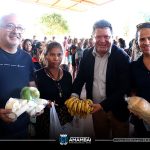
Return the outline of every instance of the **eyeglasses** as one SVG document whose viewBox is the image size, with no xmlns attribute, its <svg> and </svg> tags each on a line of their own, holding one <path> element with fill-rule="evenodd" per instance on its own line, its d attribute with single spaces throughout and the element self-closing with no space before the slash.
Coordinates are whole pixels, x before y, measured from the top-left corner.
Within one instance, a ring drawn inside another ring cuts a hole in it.
<svg viewBox="0 0 150 150">
<path fill-rule="evenodd" d="M 15 26 L 14 24 L 11 23 L 7 24 L 3 26 L 0 26 L 6 29 L 8 31 L 14 31 L 16 28 L 18 32 L 23 33 L 23 32 L 25 29 L 21 26 Z"/>
<path fill-rule="evenodd" d="M 150 28 L 150 22 L 143 22 L 145 23 L 141 23 L 136 26 L 137 28 L 137 30 L 139 30 L 143 28 Z"/>
</svg>

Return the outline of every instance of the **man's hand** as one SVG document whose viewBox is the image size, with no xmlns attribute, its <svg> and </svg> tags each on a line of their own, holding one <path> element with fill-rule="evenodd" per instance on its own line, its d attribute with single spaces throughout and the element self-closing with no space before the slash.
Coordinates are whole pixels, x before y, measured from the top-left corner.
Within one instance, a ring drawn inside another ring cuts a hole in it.
<svg viewBox="0 0 150 150">
<path fill-rule="evenodd" d="M 100 110 L 103 110 L 102 106 L 99 104 L 92 104 L 89 106 L 93 107 L 93 111 L 90 113 L 94 113 Z"/>
<path fill-rule="evenodd" d="M 5 109 L 1 108 L 0 111 L 0 119 L 7 123 L 15 122 L 14 121 L 14 119 L 9 118 L 9 114 L 13 112 L 9 109 Z"/>
</svg>

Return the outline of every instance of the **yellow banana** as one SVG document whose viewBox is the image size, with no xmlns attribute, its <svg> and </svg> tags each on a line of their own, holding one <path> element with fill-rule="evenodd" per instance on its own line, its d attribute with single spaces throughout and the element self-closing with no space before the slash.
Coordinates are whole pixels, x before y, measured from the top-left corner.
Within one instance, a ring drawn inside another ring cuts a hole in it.
<svg viewBox="0 0 150 150">
<path fill-rule="evenodd" d="M 70 98 L 65 101 L 65 104 L 67 107 L 70 102 L 71 101 L 76 98 L 74 97 L 72 97 Z"/>
<path fill-rule="evenodd" d="M 89 104 L 88 113 L 91 113 L 93 111 L 93 107 L 89 106 L 94 103 L 93 102 L 93 101 L 89 99 L 87 99 L 87 100 Z"/>
<path fill-rule="evenodd" d="M 77 104 L 76 104 L 79 99 L 75 97 L 69 104 L 68 108 L 71 110 L 71 113 L 73 116 L 76 115 L 76 110 Z"/>
<path fill-rule="evenodd" d="M 74 102 L 74 100 L 70 100 L 72 101 L 69 101 L 68 106 L 69 109 L 71 109 Z"/>
<path fill-rule="evenodd" d="M 68 108 L 70 108 L 71 109 L 73 105 L 74 101 L 75 103 L 76 98 L 74 97 L 75 98 L 71 98 L 71 99 L 68 103 Z"/>
<path fill-rule="evenodd" d="M 78 111 L 77 114 L 78 112 L 77 117 L 78 115 L 81 119 L 82 117 L 84 105 L 84 101 L 82 100 L 80 100 L 80 103 L 78 107 L 79 107 L 77 111 Z"/>
<path fill-rule="evenodd" d="M 90 105 L 89 112 L 90 114 L 92 112 L 94 108 L 91 106 Z"/>
<path fill-rule="evenodd" d="M 68 106 L 68 104 L 70 100 L 71 99 L 67 99 L 64 104 L 67 106 Z"/>
<path fill-rule="evenodd" d="M 72 108 L 71 108 L 74 113 L 75 115 L 76 113 L 77 106 L 78 104 L 78 100 L 75 100 L 73 104 Z"/>
<path fill-rule="evenodd" d="M 71 115 L 72 116 L 79 116 L 81 118 L 86 118 L 87 115 L 93 111 L 93 107 L 89 106 L 94 103 L 93 102 L 93 101 L 89 99 L 85 100 L 81 100 L 76 97 L 72 97 L 70 98 L 65 101 L 65 105 L 67 106 L 68 110 L 68 111 Z"/>
<path fill-rule="evenodd" d="M 82 100 L 81 103 L 81 113 L 84 113 L 84 110 L 85 100 Z"/>
<path fill-rule="evenodd" d="M 89 106 L 89 102 L 86 100 L 85 99 L 84 111 L 86 113 L 88 113 Z"/>
<path fill-rule="evenodd" d="M 78 103 L 76 111 L 79 116 L 81 112 L 82 102 L 81 101 L 83 100 L 79 100 Z"/>
<path fill-rule="evenodd" d="M 93 104 L 93 101 L 91 99 L 87 99 L 87 101 L 90 103 L 88 104 Z"/>
</svg>

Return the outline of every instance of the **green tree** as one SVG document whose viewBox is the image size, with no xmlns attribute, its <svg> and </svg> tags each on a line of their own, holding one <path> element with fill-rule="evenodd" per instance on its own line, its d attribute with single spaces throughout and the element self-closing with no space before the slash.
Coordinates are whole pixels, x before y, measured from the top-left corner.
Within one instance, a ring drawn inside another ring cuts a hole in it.
<svg viewBox="0 0 150 150">
<path fill-rule="evenodd" d="M 54 13 L 52 14 L 45 14 L 40 18 L 40 22 L 42 25 L 43 33 L 44 31 L 45 35 L 60 35 L 66 33 L 70 32 L 69 31 L 69 28 L 66 20 L 64 19 L 63 18 L 61 15 Z"/>
</svg>

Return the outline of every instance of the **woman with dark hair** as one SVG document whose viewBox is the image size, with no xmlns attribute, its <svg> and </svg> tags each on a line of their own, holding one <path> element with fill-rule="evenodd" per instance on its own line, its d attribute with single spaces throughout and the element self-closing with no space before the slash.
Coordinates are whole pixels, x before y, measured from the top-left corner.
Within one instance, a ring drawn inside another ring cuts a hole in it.
<svg viewBox="0 0 150 150">
<path fill-rule="evenodd" d="M 32 40 L 28 39 L 25 39 L 23 42 L 22 46 L 23 50 L 24 50 L 32 56 Z"/>
<path fill-rule="evenodd" d="M 137 60 L 132 62 L 131 65 L 131 76 L 132 94 L 143 98 L 149 102 L 150 104 L 150 22 L 147 22 L 137 25 L 137 29 L 136 33 L 137 37 L 136 39 L 137 41 L 137 45 L 141 51 L 142 53 L 142 54 Z M 142 138 L 146 137 L 150 137 L 150 125 L 149 125 L 142 119 L 137 116 L 137 114 L 133 114 L 132 112 L 131 117 L 131 123 L 134 125 L 135 137 L 139 137 Z"/>
<path fill-rule="evenodd" d="M 67 71 L 63 70 L 60 66 L 63 56 L 63 51 L 61 46 L 60 43 L 56 42 L 52 42 L 47 45 L 47 46 L 45 54 L 45 58 L 47 62 L 47 67 L 43 68 L 36 72 L 36 83 L 38 88 L 40 92 L 41 98 L 43 98 L 51 101 L 55 101 L 55 103 L 59 105 L 56 108 L 61 125 L 67 124 L 65 123 L 72 121 L 72 118 L 68 112 L 67 108 L 64 104 L 65 100 L 69 98 L 71 94 L 72 86 L 72 79 L 71 74 Z M 37 118 L 36 127 L 36 132 L 37 138 L 43 139 L 48 139 L 51 131 L 49 131 L 50 121 L 50 107 L 46 107 L 44 113 L 40 116 Z"/>
</svg>

